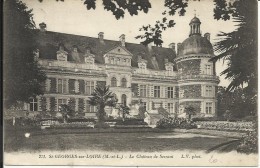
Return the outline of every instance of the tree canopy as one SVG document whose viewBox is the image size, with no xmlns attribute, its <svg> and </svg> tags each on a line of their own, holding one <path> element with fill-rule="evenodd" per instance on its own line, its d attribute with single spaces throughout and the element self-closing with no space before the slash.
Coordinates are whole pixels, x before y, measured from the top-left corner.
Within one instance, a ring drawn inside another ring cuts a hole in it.
<svg viewBox="0 0 260 168">
<path fill-rule="evenodd" d="M 33 18 L 32 10 L 29 10 L 25 4 L 18 0 L 9 0 L 4 2 L 4 31 L 3 35 L 4 39 L 4 55 L 3 60 L 4 78 L 3 82 L 4 86 L 4 104 L 7 108 L 13 105 L 16 105 L 18 101 L 24 102 L 28 102 L 30 98 L 34 98 L 38 95 L 43 94 L 43 83 L 46 78 L 45 73 L 41 70 L 37 64 L 37 60 L 35 59 L 36 43 L 34 38 L 33 29 L 35 29 L 35 24 Z"/>
</svg>

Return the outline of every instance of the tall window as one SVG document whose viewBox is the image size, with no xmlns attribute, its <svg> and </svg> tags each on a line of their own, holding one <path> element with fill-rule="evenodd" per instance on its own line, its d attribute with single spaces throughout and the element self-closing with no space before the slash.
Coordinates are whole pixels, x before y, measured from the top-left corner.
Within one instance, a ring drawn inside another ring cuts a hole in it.
<svg viewBox="0 0 260 168">
<path fill-rule="evenodd" d="M 205 90 L 206 94 L 205 96 L 210 97 L 212 96 L 212 86 L 206 86 Z"/>
<path fill-rule="evenodd" d="M 147 91 L 147 89 L 146 85 L 140 85 L 140 97 L 144 97 L 148 96 L 146 95 Z"/>
<path fill-rule="evenodd" d="M 205 69 L 206 67 L 206 73 L 207 75 L 211 75 L 211 65 L 206 65 Z"/>
<path fill-rule="evenodd" d="M 212 114 L 212 110 L 213 106 L 212 108 L 213 104 L 212 102 L 207 102 L 206 105 L 206 114 Z"/>
<path fill-rule="evenodd" d="M 169 98 L 173 98 L 174 91 L 173 93 L 173 87 L 168 87 L 167 90 L 167 97 Z"/>
<path fill-rule="evenodd" d="M 91 95 L 94 91 L 94 81 L 86 81 L 85 86 L 86 86 L 86 90 L 85 88 L 86 91 L 86 94 L 89 95 Z"/>
<path fill-rule="evenodd" d="M 154 86 L 154 97 L 159 98 L 160 98 L 160 86 Z"/>
<path fill-rule="evenodd" d="M 117 79 L 114 77 L 112 77 L 111 82 L 111 87 L 116 87 L 117 85 Z"/>
<path fill-rule="evenodd" d="M 61 105 L 63 104 L 67 104 L 67 99 L 58 99 L 57 101 L 57 105 L 58 111 L 61 111 Z"/>
<path fill-rule="evenodd" d="M 127 104 L 127 97 L 124 93 L 121 98 L 121 102 L 125 107 Z"/>
<path fill-rule="evenodd" d="M 30 111 L 37 111 L 38 109 L 38 104 L 37 99 L 30 99 L 30 104 L 29 102 L 30 106 Z"/>
<path fill-rule="evenodd" d="M 86 101 L 86 110 L 85 111 L 90 113 L 94 113 L 95 111 L 95 106 L 90 105 L 88 101 Z"/>
<path fill-rule="evenodd" d="M 127 87 L 127 80 L 124 78 L 122 78 L 121 83 L 121 87 Z"/>
<path fill-rule="evenodd" d="M 66 91 L 66 79 L 58 79 L 58 93 L 65 93 Z"/>
<path fill-rule="evenodd" d="M 173 113 L 173 103 L 168 103 L 168 107 L 167 105 L 168 111 L 169 113 Z"/>
</svg>

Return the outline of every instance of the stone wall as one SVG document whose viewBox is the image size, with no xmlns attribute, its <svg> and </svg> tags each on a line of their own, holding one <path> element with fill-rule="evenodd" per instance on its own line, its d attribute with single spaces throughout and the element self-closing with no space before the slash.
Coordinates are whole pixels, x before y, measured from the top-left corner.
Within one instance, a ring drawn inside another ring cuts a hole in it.
<svg viewBox="0 0 260 168">
<path fill-rule="evenodd" d="M 177 66 L 178 70 L 182 69 L 181 71 L 182 75 L 199 75 L 200 73 L 200 68 L 201 60 L 199 59 L 195 59 L 193 60 L 189 60 L 183 61 L 178 63 Z"/>
<path fill-rule="evenodd" d="M 201 96 L 201 85 L 186 85 L 184 86 L 180 86 L 180 90 L 183 90 L 183 97 L 181 98 L 200 98 Z"/>
</svg>

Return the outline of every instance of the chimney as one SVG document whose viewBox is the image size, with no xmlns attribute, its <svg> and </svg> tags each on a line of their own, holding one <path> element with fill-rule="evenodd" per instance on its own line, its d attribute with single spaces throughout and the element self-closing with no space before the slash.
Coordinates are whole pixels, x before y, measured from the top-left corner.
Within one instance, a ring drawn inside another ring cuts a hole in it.
<svg viewBox="0 0 260 168">
<path fill-rule="evenodd" d="M 180 50 L 181 43 L 178 43 L 177 46 L 177 54 L 179 54 L 179 50 Z"/>
<path fill-rule="evenodd" d="M 100 42 L 104 42 L 104 33 L 103 32 L 99 32 L 98 37 L 100 41 Z"/>
<path fill-rule="evenodd" d="M 165 57 L 164 62 L 167 63 L 169 62 L 167 57 L 166 59 Z"/>
<path fill-rule="evenodd" d="M 123 33 L 119 38 L 119 39 L 121 42 L 121 46 L 124 46 L 125 48 L 125 35 Z"/>
<path fill-rule="evenodd" d="M 207 38 L 208 41 L 210 41 L 210 33 L 206 33 L 205 32 L 204 37 Z"/>
<path fill-rule="evenodd" d="M 169 46 L 169 48 L 173 49 L 175 52 L 175 43 L 170 43 Z"/>
<path fill-rule="evenodd" d="M 43 22 L 39 24 L 40 30 L 41 32 L 45 32 L 46 30 L 47 25 Z"/>
</svg>

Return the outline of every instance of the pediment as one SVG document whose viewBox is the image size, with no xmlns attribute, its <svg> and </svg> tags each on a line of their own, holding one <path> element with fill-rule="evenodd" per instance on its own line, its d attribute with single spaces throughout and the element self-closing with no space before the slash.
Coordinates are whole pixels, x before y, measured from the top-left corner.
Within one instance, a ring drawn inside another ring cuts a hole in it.
<svg viewBox="0 0 260 168">
<path fill-rule="evenodd" d="M 109 54 L 114 55 L 122 55 L 129 56 L 133 56 L 131 52 L 129 52 L 126 48 L 121 46 L 118 46 L 112 49 L 105 53 L 107 54 L 104 55 L 111 55 Z"/>
</svg>

